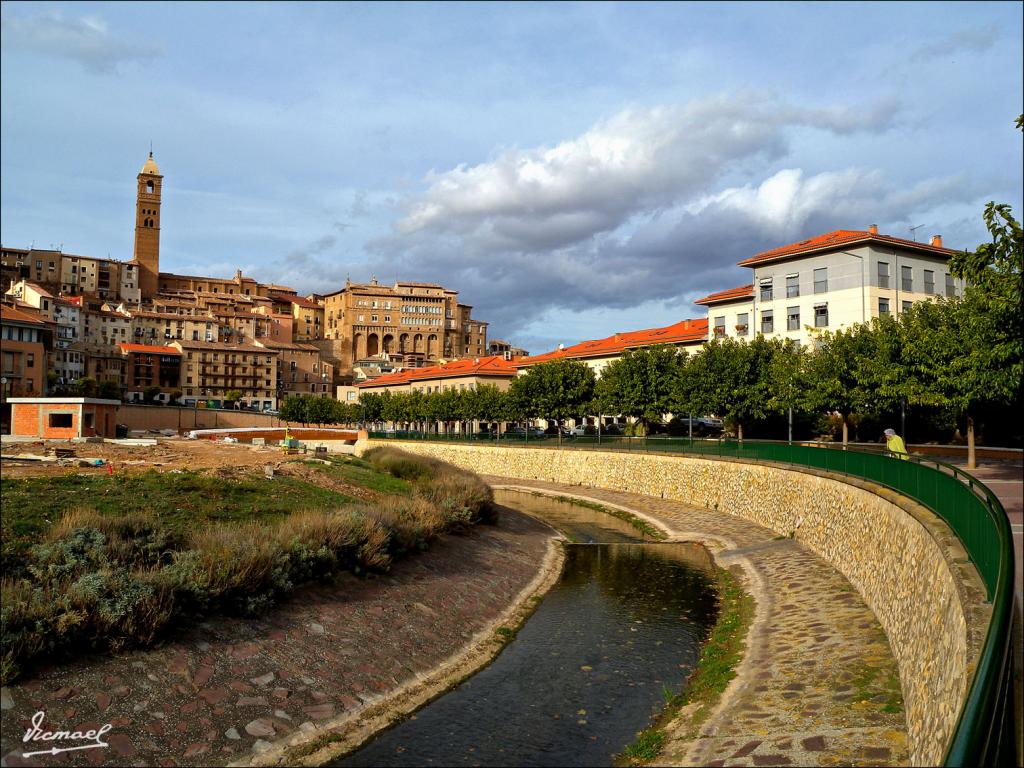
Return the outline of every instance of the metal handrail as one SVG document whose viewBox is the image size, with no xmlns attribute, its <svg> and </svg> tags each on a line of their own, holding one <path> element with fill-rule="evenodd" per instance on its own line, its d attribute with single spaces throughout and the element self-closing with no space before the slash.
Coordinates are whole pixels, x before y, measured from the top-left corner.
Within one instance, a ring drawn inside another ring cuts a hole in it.
<svg viewBox="0 0 1024 768">
<path fill-rule="evenodd" d="M 943 762 L 949 766 L 1012 764 L 1015 757 L 1012 718 L 1012 681 L 1010 643 L 1013 598 L 1012 579 L 1014 559 L 1011 530 L 1006 513 L 997 496 L 983 483 L 953 464 L 920 456 L 895 457 L 884 448 L 851 447 L 833 443 L 678 438 L 607 436 L 561 439 L 556 436 L 535 437 L 396 432 L 370 433 L 370 437 L 402 440 L 415 439 L 448 442 L 468 442 L 579 450 L 593 449 L 632 452 L 681 453 L 773 462 L 820 469 L 865 479 L 913 498 L 944 520 L 958 537 L 985 583 L 992 614 L 972 680 Z"/>
</svg>

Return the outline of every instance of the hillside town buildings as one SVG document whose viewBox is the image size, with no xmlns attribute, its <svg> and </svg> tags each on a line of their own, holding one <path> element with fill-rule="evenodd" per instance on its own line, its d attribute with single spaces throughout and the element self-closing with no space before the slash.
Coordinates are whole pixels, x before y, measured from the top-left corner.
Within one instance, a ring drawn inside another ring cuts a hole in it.
<svg viewBox="0 0 1024 768">
<path fill-rule="evenodd" d="M 356 400 L 360 393 L 408 389 L 428 392 L 493 383 L 504 389 L 515 374 L 547 360 L 581 359 L 598 373 L 628 351 L 665 343 L 687 352 L 714 338 L 752 338 L 755 333 L 813 344 L 816 331 L 842 328 L 888 314 L 898 315 L 914 302 L 962 293 L 964 285 L 950 274 L 948 263 L 953 251 L 943 246 L 940 235 L 922 244 L 878 233 L 876 225 L 864 230 L 839 230 L 756 254 L 738 263 L 753 270 L 750 283 L 704 296 L 697 303 L 708 308 L 706 317 L 683 320 L 668 326 L 619 333 L 532 356 L 504 340 L 488 339 L 488 323 L 472 317 L 472 306 L 461 302 L 457 291 L 437 283 L 403 281 L 358 283 L 349 280 L 337 291 L 303 296 L 288 286 L 259 282 L 237 270 L 230 279 L 160 272 L 161 205 L 164 179 L 151 153 L 137 176 L 133 259 L 125 261 L 66 253 L 60 249 L 0 248 L 0 276 L 3 280 L 3 397 L 73 394 L 72 385 L 84 378 L 114 383 L 127 399 L 141 399 L 156 386 L 160 402 L 178 396 L 185 405 L 221 405 L 240 396 L 243 406 L 273 410 L 286 395 L 301 394 Z"/>
<path fill-rule="evenodd" d="M 2 396 L 66 393 L 82 378 L 116 382 L 127 399 L 141 399 L 146 388 L 159 387 L 161 402 L 180 392 L 182 403 L 222 405 L 230 394 L 242 393 L 241 403 L 252 408 L 272 409 L 288 394 L 331 396 L 337 386 L 407 367 L 420 367 L 487 353 L 487 323 L 473 319 L 470 306 L 458 302 L 458 292 L 435 284 L 400 282 L 390 285 L 350 283 L 326 296 L 300 295 L 289 286 L 259 282 L 238 270 L 231 279 L 160 272 L 161 210 L 164 178 L 151 152 L 137 177 L 133 256 L 127 261 L 65 253 L 62 249 L 0 248 L 0 269 L 5 307 L 5 368 L 10 374 Z"/>
</svg>

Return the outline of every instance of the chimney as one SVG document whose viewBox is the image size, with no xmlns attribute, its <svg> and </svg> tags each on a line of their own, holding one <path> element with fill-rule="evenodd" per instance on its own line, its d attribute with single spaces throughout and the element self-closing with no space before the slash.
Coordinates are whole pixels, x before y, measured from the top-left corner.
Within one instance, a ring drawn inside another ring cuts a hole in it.
<svg viewBox="0 0 1024 768">
<path fill-rule="evenodd" d="M 878 225 L 876 224 L 871 224 L 868 228 L 868 232 L 873 235 L 877 235 L 878 233 Z"/>
<path fill-rule="evenodd" d="M 934 234 L 931 239 L 931 245 L 937 247 L 943 247 L 942 240 L 942 236 L 938 234 Z"/>
</svg>

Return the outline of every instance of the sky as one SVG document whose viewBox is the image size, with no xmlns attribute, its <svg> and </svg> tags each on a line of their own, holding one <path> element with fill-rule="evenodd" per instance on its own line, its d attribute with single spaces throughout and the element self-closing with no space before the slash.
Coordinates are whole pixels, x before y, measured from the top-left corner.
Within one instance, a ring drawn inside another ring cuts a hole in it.
<svg viewBox="0 0 1024 768">
<path fill-rule="evenodd" d="M 988 200 L 1010 203 L 1019 219 L 1022 205 L 1022 137 L 1012 123 L 1023 107 L 1022 3 L 1001 3 L 54 3 L 4 2 L 0 8 L 0 241 L 7 247 L 62 247 L 66 252 L 127 260 L 132 257 L 136 176 L 152 146 L 163 176 L 161 271 L 229 277 L 238 269 L 258 279 L 321 294 L 371 277 L 436 282 L 457 290 L 491 332 L 539 354 L 560 344 L 707 315 L 694 299 L 750 281 L 750 270 L 735 263 L 755 253 L 836 229 L 879 227 L 882 233 L 923 240 L 940 233 L 948 247 L 973 248 L 987 238 L 981 214 Z"/>
</svg>

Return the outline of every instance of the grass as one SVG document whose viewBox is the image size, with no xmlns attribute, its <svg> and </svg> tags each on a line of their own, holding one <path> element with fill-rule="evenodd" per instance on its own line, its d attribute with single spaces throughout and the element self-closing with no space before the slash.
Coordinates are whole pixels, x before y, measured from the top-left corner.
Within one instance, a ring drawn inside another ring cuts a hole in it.
<svg viewBox="0 0 1024 768">
<path fill-rule="evenodd" d="M 340 456 L 328 456 L 329 465 L 318 465 L 320 469 L 346 482 L 367 488 L 383 494 L 402 495 L 412 495 L 413 487 L 409 482 L 379 469 L 368 462 L 356 457 Z"/>
<path fill-rule="evenodd" d="M 854 690 L 853 701 L 858 702 L 869 702 L 878 706 L 881 712 L 895 714 L 903 711 L 903 702 L 901 686 L 898 676 L 895 671 L 891 671 L 883 677 L 879 668 L 863 665 L 857 672 L 852 682 Z"/>
<path fill-rule="evenodd" d="M 537 496 L 545 496 L 561 502 L 583 507 L 604 513 L 617 518 L 626 522 L 646 536 L 656 541 L 666 540 L 666 536 L 662 531 L 641 518 L 627 511 L 606 506 L 589 500 L 563 496 L 551 496 L 537 492 L 531 492 Z"/>
<path fill-rule="evenodd" d="M 275 521 L 301 510 L 335 508 L 352 503 L 352 499 L 338 492 L 280 474 L 269 480 L 254 471 L 252 477 L 227 478 L 190 471 L 180 473 L 160 473 L 152 470 L 139 474 L 84 476 L 74 473 L 58 476 L 18 479 L 0 478 L 0 494 L 4 509 L 0 524 L 2 543 L 0 562 L 5 574 L 17 569 L 15 564 L 23 561 L 29 547 L 41 541 L 52 526 L 68 511 L 87 510 L 103 515 L 147 514 L 174 532 L 184 532 L 206 524 L 251 521 Z M 379 472 L 369 472 L 365 482 L 381 485 L 393 479 Z"/>
<path fill-rule="evenodd" d="M 695 731 L 707 716 L 735 675 L 735 670 L 745 653 L 745 639 L 754 614 L 754 600 L 744 591 L 730 571 L 720 568 L 717 571 L 717 586 L 719 597 L 719 616 L 703 647 L 695 669 L 680 694 L 666 698 L 666 707 L 651 727 L 639 733 L 635 742 L 625 749 L 616 760 L 616 765 L 637 765 L 651 762 L 657 758 L 667 739 L 666 726 L 688 705 L 699 704 L 690 721 L 691 733 Z"/>
<path fill-rule="evenodd" d="M 39 660 L 59 661 L 89 650 L 112 651 L 151 644 L 165 631 L 219 613 L 254 615 L 265 610 L 306 582 L 331 579 L 341 572 L 385 571 L 395 558 L 423 549 L 442 533 L 463 531 L 494 516 L 491 491 L 477 476 L 436 461 L 392 451 L 381 462 L 316 464 L 325 472 L 344 472 L 364 486 L 394 491 L 357 504 L 343 494 L 282 473 L 269 480 L 253 469 L 218 473 L 178 472 L 92 477 L 66 476 L 3 481 L 3 570 L 0 585 L 0 682 L 10 682 Z M 416 477 L 411 484 L 387 473 Z"/>
</svg>

